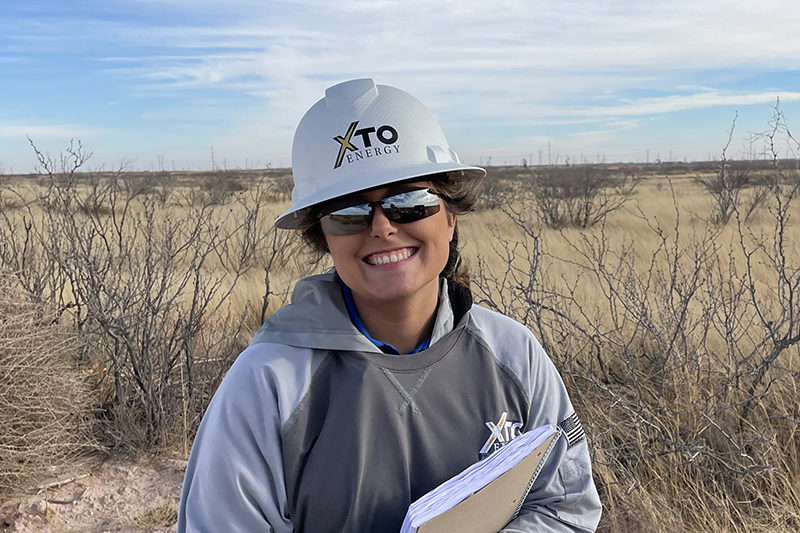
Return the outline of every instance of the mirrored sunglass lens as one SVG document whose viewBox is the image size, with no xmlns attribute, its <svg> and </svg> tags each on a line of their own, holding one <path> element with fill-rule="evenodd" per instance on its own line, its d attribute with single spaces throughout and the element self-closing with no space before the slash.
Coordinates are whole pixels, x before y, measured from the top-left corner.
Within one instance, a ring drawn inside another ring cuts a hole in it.
<svg viewBox="0 0 800 533">
<path fill-rule="evenodd" d="M 324 233 L 330 235 L 344 235 L 356 233 L 364 230 L 369 225 L 371 209 L 368 204 L 358 205 L 338 210 L 328 215 L 323 216 L 320 220 L 321 227 Z"/>
<path fill-rule="evenodd" d="M 419 205 L 430 207 L 439 205 L 439 198 L 426 189 L 420 189 L 405 192 L 385 198 L 381 202 L 383 206 L 403 208 L 412 208 Z"/>
<path fill-rule="evenodd" d="M 369 217 L 372 210 L 371 206 L 366 203 L 363 204 L 355 205 L 336 210 L 327 216 L 338 216 L 357 217 L 359 216 L 364 217 Z"/>
<path fill-rule="evenodd" d="M 390 220 L 401 223 L 406 223 L 423 219 L 438 212 L 440 207 L 438 196 L 434 195 L 426 189 L 421 189 L 402 193 L 383 199 L 381 202 L 385 213 Z"/>
<path fill-rule="evenodd" d="M 405 223 L 423 219 L 438 212 L 440 208 L 439 197 L 425 189 L 419 189 L 401 193 L 382 199 L 381 203 L 386 216 L 394 222 Z M 371 221 L 372 213 L 372 205 L 367 203 L 343 208 L 322 217 L 320 221 L 323 232 L 328 235 L 344 235 L 358 233 L 368 227 Z"/>
</svg>

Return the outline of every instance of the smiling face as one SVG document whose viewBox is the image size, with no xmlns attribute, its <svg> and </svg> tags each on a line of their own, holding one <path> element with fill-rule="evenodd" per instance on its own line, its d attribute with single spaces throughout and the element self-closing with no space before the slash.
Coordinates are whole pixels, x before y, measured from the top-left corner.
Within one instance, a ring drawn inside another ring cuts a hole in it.
<svg viewBox="0 0 800 533">
<path fill-rule="evenodd" d="M 438 275 L 447 263 L 450 242 L 455 224 L 455 215 L 449 214 L 445 208 L 444 202 L 440 199 L 440 212 L 423 219 L 403 224 L 392 222 L 386 217 L 380 205 L 373 205 L 373 217 L 370 226 L 358 233 L 347 235 L 325 235 L 326 241 L 339 276 L 352 291 L 357 302 L 386 303 L 405 298 L 438 298 Z M 392 187 L 388 187 L 359 194 L 364 202 L 377 202 L 393 193 Z M 427 187 L 429 183 L 421 182 L 414 186 Z"/>
</svg>

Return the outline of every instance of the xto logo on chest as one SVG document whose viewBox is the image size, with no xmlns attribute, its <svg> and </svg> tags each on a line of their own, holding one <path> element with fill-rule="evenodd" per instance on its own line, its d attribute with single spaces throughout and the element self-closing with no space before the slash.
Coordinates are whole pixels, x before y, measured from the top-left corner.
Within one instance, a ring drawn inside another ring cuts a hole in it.
<svg viewBox="0 0 800 533">
<path fill-rule="evenodd" d="M 340 146 L 334 169 L 339 168 L 345 159 L 350 163 L 361 159 L 390 154 L 399 152 L 399 145 L 395 144 L 399 137 L 397 130 L 389 125 L 384 125 L 377 128 L 373 127 L 362 128 L 357 130 L 358 121 L 354 121 L 350 125 L 344 137 L 338 135 L 333 138 Z M 358 147 L 353 140 L 354 135 L 361 137 L 363 148 Z M 372 142 L 373 137 L 385 146 L 377 146 L 373 147 Z M 348 151 L 355 152 L 351 155 Z"/>
<path fill-rule="evenodd" d="M 481 458 L 486 457 L 521 434 L 522 430 L 523 424 L 519 422 L 512 422 L 507 420 L 508 416 L 508 412 L 503 412 L 500 418 L 496 424 L 490 420 L 484 424 L 489 428 L 491 434 L 479 452 Z"/>
</svg>

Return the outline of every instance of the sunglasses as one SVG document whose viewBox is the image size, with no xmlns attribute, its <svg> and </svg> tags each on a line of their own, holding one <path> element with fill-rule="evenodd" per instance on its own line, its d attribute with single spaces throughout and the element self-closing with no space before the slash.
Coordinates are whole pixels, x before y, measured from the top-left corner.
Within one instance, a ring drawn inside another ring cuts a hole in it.
<svg viewBox="0 0 800 533">
<path fill-rule="evenodd" d="M 437 213 L 440 209 L 439 197 L 432 191 L 426 188 L 421 188 L 393 194 L 379 201 L 362 203 L 357 205 L 348 205 L 340 208 L 334 204 L 329 210 L 325 210 L 318 216 L 324 235 L 346 235 L 359 233 L 370 226 L 374 212 L 374 205 L 380 204 L 388 220 L 395 223 L 404 224 L 424 219 Z"/>
</svg>

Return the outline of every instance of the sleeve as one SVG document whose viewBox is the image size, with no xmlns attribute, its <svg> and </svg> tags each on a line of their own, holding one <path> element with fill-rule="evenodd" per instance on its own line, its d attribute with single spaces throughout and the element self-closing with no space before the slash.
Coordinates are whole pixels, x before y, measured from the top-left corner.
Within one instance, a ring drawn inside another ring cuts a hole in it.
<svg viewBox="0 0 800 533">
<path fill-rule="evenodd" d="M 501 531 L 505 533 L 540 532 L 594 532 L 601 518 L 602 506 L 592 476 L 591 462 L 585 435 L 559 374 L 539 343 L 531 336 L 529 347 L 531 358 L 528 379 L 531 406 L 526 431 L 545 424 L 557 423 L 563 432 L 525 501 L 518 517 Z"/>
<path fill-rule="evenodd" d="M 280 432 L 281 424 L 281 393 L 277 386 L 276 372 L 263 364 L 263 353 L 267 345 L 262 344 L 247 349 L 241 354 L 228 373 L 213 398 L 204 416 L 190 454 L 182 490 L 177 529 L 177 533 L 213 533 L 292 532 L 292 525 L 287 515 Z"/>
</svg>

